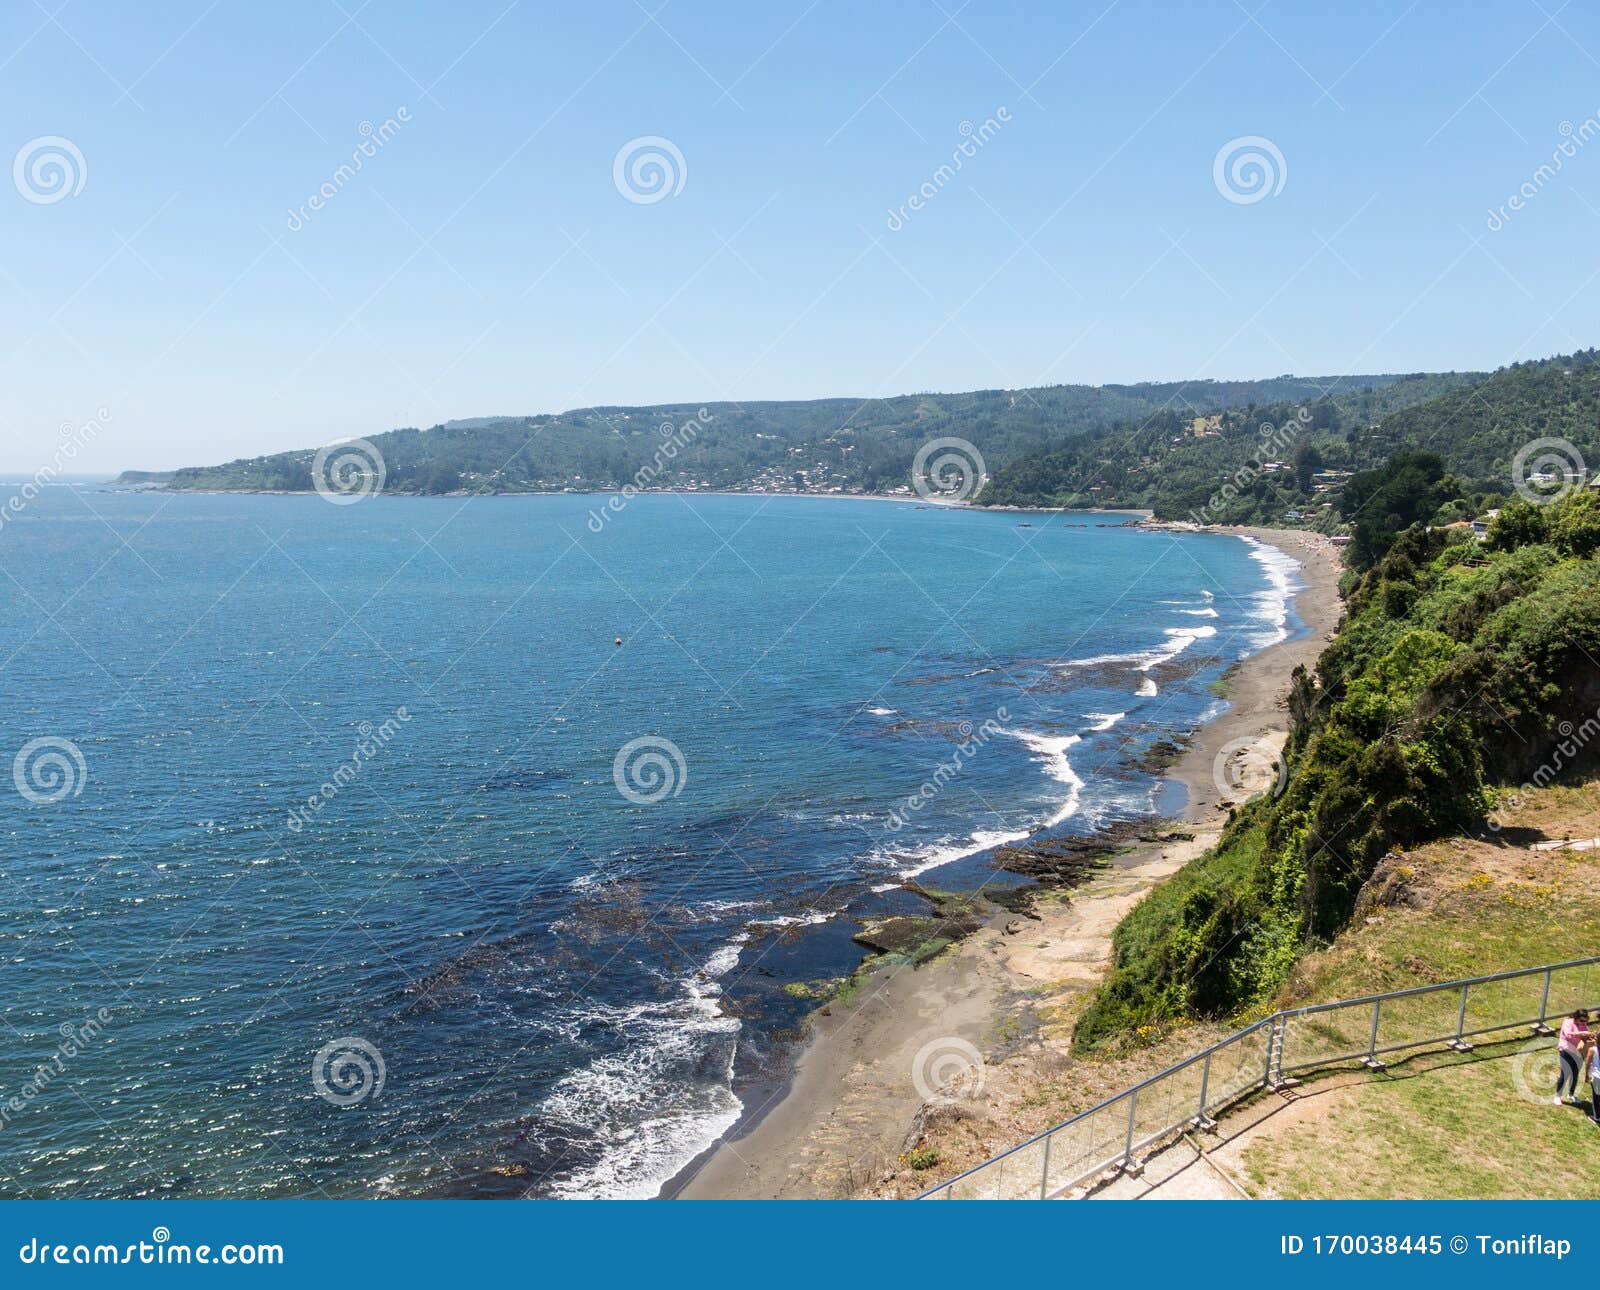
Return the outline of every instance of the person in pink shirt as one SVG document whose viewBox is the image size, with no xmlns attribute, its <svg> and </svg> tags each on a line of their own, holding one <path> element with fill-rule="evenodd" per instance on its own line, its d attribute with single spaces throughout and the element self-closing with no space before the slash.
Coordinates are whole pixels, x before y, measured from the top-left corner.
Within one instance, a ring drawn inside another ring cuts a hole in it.
<svg viewBox="0 0 1600 1290">
<path fill-rule="evenodd" d="M 1576 1091 L 1583 1066 L 1583 1053 L 1591 1038 L 1587 1010 L 1579 1008 L 1563 1021 L 1558 1036 L 1558 1054 L 1560 1066 L 1554 1103 L 1559 1106 L 1565 1103 L 1576 1103 Z"/>
</svg>

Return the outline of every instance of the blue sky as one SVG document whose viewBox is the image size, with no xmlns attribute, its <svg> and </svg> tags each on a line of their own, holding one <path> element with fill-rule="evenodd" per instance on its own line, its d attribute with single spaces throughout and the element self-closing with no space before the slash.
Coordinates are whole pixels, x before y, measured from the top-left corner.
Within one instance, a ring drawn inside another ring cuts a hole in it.
<svg viewBox="0 0 1600 1290">
<path fill-rule="evenodd" d="M 1578 6 L 1518 0 L 1493 5 L 1222 3 L 967 4 L 949 0 L 513 4 L 194 0 L 135 6 L 88 0 L 20 0 L 0 12 L 0 152 L 15 165 L 0 190 L 0 469 L 31 471 L 48 461 L 64 426 L 103 414 L 104 428 L 76 464 L 92 471 L 199 464 L 457 417 L 613 403 L 870 395 L 1054 383 L 1484 367 L 1594 344 L 1600 144 L 1600 33 Z M 618 150 L 642 136 L 668 139 L 682 158 L 681 187 L 657 201 L 628 200 L 613 179 Z M 1270 140 L 1271 194 L 1218 190 L 1213 161 L 1239 138 Z M 958 171 L 936 178 L 972 128 L 994 121 Z M 354 174 L 332 177 L 385 120 L 394 123 Z M 69 196 L 27 163 L 66 156 Z M 1489 215 L 1527 183 L 1533 193 L 1492 230 Z M 935 194 L 903 219 L 889 217 L 926 183 Z M 291 218 L 325 182 L 333 188 L 322 208 Z M 1566 139 L 1560 170 L 1534 178 Z"/>
</svg>

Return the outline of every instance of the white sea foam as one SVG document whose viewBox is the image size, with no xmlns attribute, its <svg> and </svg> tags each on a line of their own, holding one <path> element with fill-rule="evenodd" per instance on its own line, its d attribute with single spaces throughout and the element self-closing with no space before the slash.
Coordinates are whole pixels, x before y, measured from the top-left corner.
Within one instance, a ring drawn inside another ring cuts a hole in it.
<svg viewBox="0 0 1600 1290">
<path fill-rule="evenodd" d="M 764 902 L 750 899 L 713 899 L 702 903 L 694 907 L 691 912 L 695 922 L 722 921 L 727 915 L 766 907 Z"/>
<path fill-rule="evenodd" d="M 739 933 L 726 945 L 717 950 L 694 978 L 687 982 L 687 987 L 696 999 L 714 998 L 721 993 L 720 986 L 709 987 L 708 982 L 721 977 L 738 964 L 743 945 L 749 940 L 748 933 Z"/>
<path fill-rule="evenodd" d="M 779 915 L 768 918 L 752 920 L 751 927 L 785 927 L 818 925 L 827 921 L 833 916 L 831 913 L 813 910 L 803 915 Z"/>
<path fill-rule="evenodd" d="M 1088 713 L 1084 714 L 1085 719 L 1094 723 L 1089 728 L 1091 733 L 1097 733 L 1109 730 L 1127 716 L 1126 712 L 1105 714 L 1101 713 Z"/>
<path fill-rule="evenodd" d="M 1247 535 L 1241 535 L 1242 540 L 1249 546 L 1251 555 L 1263 568 L 1269 584 L 1267 589 L 1252 596 L 1252 617 L 1264 624 L 1263 628 L 1250 637 L 1250 650 L 1263 648 L 1287 639 L 1290 633 L 1288 627 L 1289 606 L 1299 585 L 1296 574 L 1301 565 L 1297 560 L 1278 549 Z"/>
<path fill-rule="evenodd" d="M 1156 656 L 1160 651 L 1138 651 L 1134 652 L 1105 654 L 1065 661 L 1061 666 L 1068 667 L 1083 667 L 1119 663 L 1140 664 Z"/>
<path fill-rule="evenodd" d="M 1188 628 L 1166 628 L 1167 645 L 1163 649 L 1149 652 L 1149 658 L 1138 667 L 1140 671 L 1147 672 L 1157 665 L 1171 660 L 1188 648 L 1197 640 L 1215 636 L 1217 629 L 1211 626 Z"/>
<path fill-rule="evenodd" d="M 1069 791 L 1065 801 L 1045 823 L 1047 827 L 1056 825 L 1071 817 L 1078 809 L 1083 781 L 1074 771 L 1067 756 L 1068 749 L 1082 741 L 1078 735 L 1059 736 L 1019 730 L 1007 730 L 1003 733 L 1020 741 L 1045 765 L 1048 774 L 1068 786 Z"/>
<path fill-rule="evenodd" d="M 1136 692 L 1136 697 L 1155 697 L 1158 693 L 1158 687 L 1156 682 L 1151 678 L 1147 676 L 1142 679 Z"/>
<path fill-rule="evenodd" d="M 563 1077 L 539 1106 L 540 1115 L 601 1136 L 605 1145 L 598 1159 L 552 1184 L 554 1194 L 571 1198 L 652 1198 L 685 1164 L 714 1143 L 736 1123 L 744 1107 L 730 1087 L 740 1021 L 719 1014 L 720 977 L 735 966 L 749 933 L 737 935 L 683 982 L 682 998 L 615 1009 L 607 1021 L 628 1036 L 624 1052 L 604 1055 Z M 716 1074 L 711 1081 L 704 1079 L 709 1067 Z"/>
<path fill-rule="evenodd" d="M 1218 611 L 1212 607 L 1194 609 L 1180 609 L 1179 612 L 1191 616 L 1215 618 L 1219 616 Z"/>
<path fill-rule="evenodd" d="M 1165 629 L 1166 642 L 1160 647 L 1139 651 L 1098 655 L 1065 661 L 1063 667 L 1081 667 L 1121 663 L 1127 663 L 1145 672 L 1175 657 L 1189 647 L 1195 640 L 1208 638 L 1216 634 L 1216 627 L 1208 626 L 1176 627 Z"/>
<path fill-rule="evenodd" d="M 885 707 L 871 707 L 865 710 L 870 714 L 877 716 L 883 716 L 894 715 L 897 710 Z"/>
<path fill-rule="evenodd" d="M 897 889 L 906 881 L 930 870 L 979 853 L 988 849 L 1027 838 L 1032 830 L 1016 832 L 978 830 L 965 841 L 947 841 L 935 843 L 916 851 L 894 853 L 892 857 L 898 866 L 896 880 L 875 885 L 872 890 L 879 893 Z"/>
</svg>

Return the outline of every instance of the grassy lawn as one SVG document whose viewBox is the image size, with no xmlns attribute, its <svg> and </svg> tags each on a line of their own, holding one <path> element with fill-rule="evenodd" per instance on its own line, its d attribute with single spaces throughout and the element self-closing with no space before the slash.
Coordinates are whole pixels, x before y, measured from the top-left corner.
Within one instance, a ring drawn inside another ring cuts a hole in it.
<svg viewBox="0 0 1600 1290">
<path fill-rule="evenodd" d="M 1452 980 L 1600 954 L 1600 852 L 1531 851 L 1524 847 L 1456 839 L 1435 843 L 1385 860 L 1366 889 L 1377 899 L 1363 906 L 1352 925 L 1329 947 L 1303 959 L 1276 1005 L 1287 1007 Z M 1570 836 L 1600 836 L 1600 784 L 1583 791 L 1564 790 L 1568 805 L 1598 803 L 1576 821 L 1586 829 Z M 1545 821 L 1553 838 L 1565 835 L 1554 820 Z"/>
<path fill-rule="evenodd" d="M 1242 1153 L 1247 1183 L 1258 1192 L 1288 1197 L 1591 1198 L 1600 1196 L 1600 1134 L 1581 1109 L 1552 1106 L 1555 1060 L 1552 1039 L 1529 1048 L 1528 1035 L 1518 1034 L 1464 1056 L 1436 1050 L 1412 1057 L 1377 1075 L 1340 1075 L 1308 1080 L 1294 1109 L 1269 1118 Z M 1333 945 L 1305 959 L 1277 1002 L 1286 1008 L 1600 954 L 1600 852 L 1531 851 L 1525 844 L 1535 833 L 1551 838 L 1600 836 L 1600 783 L 1534 793 L 1497 843 L 1452 839 L 1387 859 L 1369 884 L 1362 912 Z"/>
<path fill-rule="evenodd" d="M 1340 1087 L 1320 1088 L 1314 1081 L 1301 1089 L 1307 1112 L 1282 1129 L 1270 1127 L 1243 1151 L 1246 1182 L 1255 1194 L 1297 1198 L 1593 1198 L 1600 1195 L 1600 1133 L 1581 1108 L 1552 1106 L 1545 1091 L 1553 1081 L 1552 1042 L 1545 1040 L 1538 1055 L 1522 1054 L 1525 1041 L 1520 1039 L 1465 1055 L 1429 1055 Z"/>
</svg>

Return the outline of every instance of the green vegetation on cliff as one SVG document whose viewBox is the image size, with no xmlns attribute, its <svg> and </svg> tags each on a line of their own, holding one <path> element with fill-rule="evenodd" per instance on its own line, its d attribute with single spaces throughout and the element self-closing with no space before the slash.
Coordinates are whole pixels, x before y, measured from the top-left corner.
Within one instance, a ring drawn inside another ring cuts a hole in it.
<svg viewBox="0 0 1600 1290">
<path fill-rule="evenodd" d="M 1252 801 L 1231 819 L 1218 846 L 1160 887 L 1125 920 L 1115 934 L 1113 971 L 1080 1021 L 1076 1041 L 1085 1046 L 1126 1027 L 1192 1016 L 1227 1017 L 1266 1003 L 1307 948 L 1326 942 L 1350 921 L 1361 887 L 1388 852 L 1446 835 L 1482 833 L 1498 798 L 1516 785 L 1545 782 L 1594 764 L 1600 745 L 1600 590 L 1600 498 L 1583 488 L 1546 507 L 1508 506 L 1479 543 L 1462 531 L 1416 526 L 1373 539 L 1371 568 L 1349 576 L 1348 618 L 1311 675 L 1297 671 L 1290 699 L 1289 779 L 1281 795 Z M 1403 455 L 1374 482 L 1374 492 L 1434 495 L 1413 455 Z"/>
</svg>

